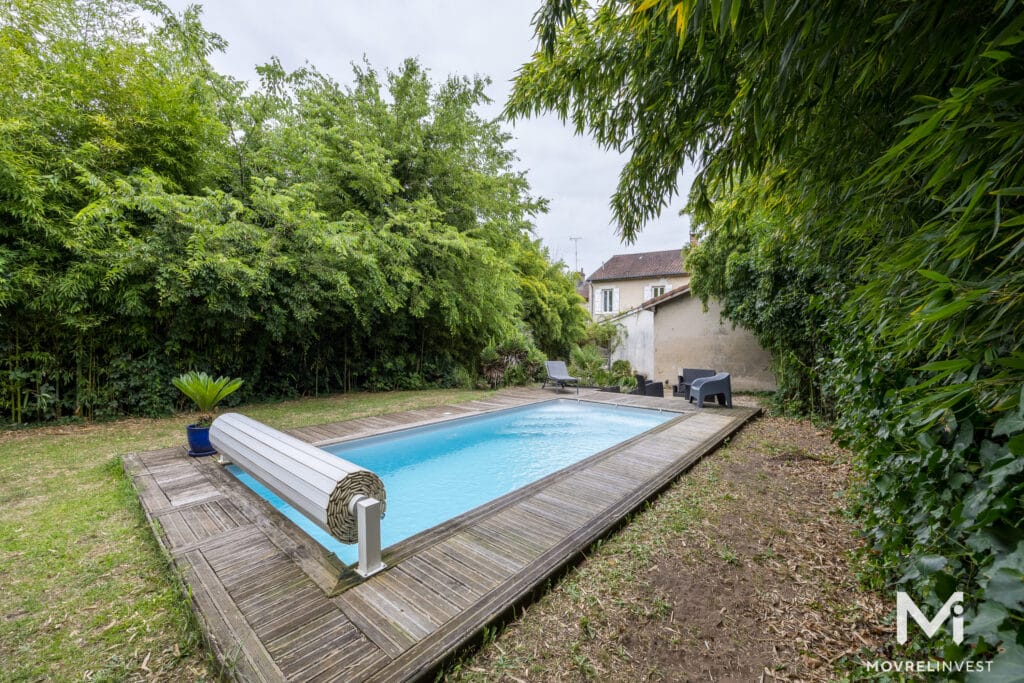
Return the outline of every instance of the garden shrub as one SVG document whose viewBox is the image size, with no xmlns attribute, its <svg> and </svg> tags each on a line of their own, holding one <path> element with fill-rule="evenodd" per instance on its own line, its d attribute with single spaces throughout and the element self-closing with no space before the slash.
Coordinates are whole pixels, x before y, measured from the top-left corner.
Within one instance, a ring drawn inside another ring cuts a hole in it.
<svg viewBox="0 0 1024 683">
<path fill-rule="evenodd" d="M 160 413 L 175 406 L 170 378 L 195 367 L 245 379 L 244 399 L 356 390 L 414 389 L 469 383 L 487 339 L 504 339 L 522 327 L 549 353 L 565 352 L 582 338 L 585 316 L 571 276 L 532 235 L 532 218 L 545 207 L 513 164 L 508 134 L 478 110 L 487 100 L 485 78 L 452 77 L 435 84 L 414 59 L 383 75 L 365 64 L 354 66 L 351 85 L 344 86 L 309 65 L 289 74 L 276 59 L 259 67 L 260 82 L 254 89 L 216 73 L 206 58 L 225 43 L 201 26 L 197 7 L 177 16 L 160 3 L 14 0 L 0 9 L 0 294 L 0 422 L 30 422 L 62 417 Z M 535 354 L 500 382 L 521 382 L 533 375 Z"/>
<path fill-rule="evenodd" d="M 534 344 L 528 334 L 516 333 L 499 342 L 488 344 L 481 353 L 482 374 L 491 387 L 508 386 L 517 386 L 537 381 L 542 373 L 545 356 Z"/>
<path fill-rule="evenodd" d="M 570 374 L 578 378 L 581 385 L 586 386 L 595 386 L 603 382 L 607 383 L 610 377 L 605 369 L 606 357 L 602 350 L 592 344 L 577 346 L 572 349 L 568 366 Z"/>
</svg>

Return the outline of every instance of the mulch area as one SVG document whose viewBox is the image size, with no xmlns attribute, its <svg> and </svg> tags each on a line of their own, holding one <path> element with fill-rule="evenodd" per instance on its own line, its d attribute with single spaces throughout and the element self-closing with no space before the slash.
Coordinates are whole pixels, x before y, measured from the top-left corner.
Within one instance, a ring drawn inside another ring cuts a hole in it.
<svg viewBox="0 0 1024 683">
<path fill-rule="evenodd" d="M 848 676 L 849 664 L 881 650 L 893 635 L 884 625 L 889 608 L 881 597 L 858 587 L 852 555 L 859 545 L 852 523 L 844 516 L 844 493 L 850 479 L 849 454 L 833 445 L 827 432 L 806 421 L 767 416 L 745 427 L 729 445 L 705 459 L 577 567 L 480 650 L 457 663 L 447 674 L 460 680 L 530 680 L 823 681 Z"/>
</svg>

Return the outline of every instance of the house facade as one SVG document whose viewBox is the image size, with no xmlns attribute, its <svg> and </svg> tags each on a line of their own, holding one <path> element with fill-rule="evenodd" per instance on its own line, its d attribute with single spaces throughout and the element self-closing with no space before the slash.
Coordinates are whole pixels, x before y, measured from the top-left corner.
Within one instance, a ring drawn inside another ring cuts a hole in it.
<svg viewBox="0 0 1024 683">
<path fill-rule="evenodd" d="M 613 256 L 591 275 L 585 284 L 589 294 L 584 295 L 588 302 L 588 309 L 595 320 L 608 319 L 639 306 L 646 301 L 688 284 L 690 275 L 683 270 L 681 250 L 671 250 L 633 254 L 625 254 Z"/>
<path fill-rule="evenodd" d="M 687 284 L 652 299 L 611 319 L 623 326 L 626 333 L 624 341 L 611 358 L 628 360 L 634 369 L 654 380 L 675 382 L 681 368 L 704 368 L 730 373 L 733 390 L 772 391 L 778 387 L 771 366 L 771 354 L 763 348 L 751 332 L 721 319 L 721 307 L 713 300 L 709 302 L 708 310 L 704 311 L 701 301 L 692 295 Z"/>
</svg>

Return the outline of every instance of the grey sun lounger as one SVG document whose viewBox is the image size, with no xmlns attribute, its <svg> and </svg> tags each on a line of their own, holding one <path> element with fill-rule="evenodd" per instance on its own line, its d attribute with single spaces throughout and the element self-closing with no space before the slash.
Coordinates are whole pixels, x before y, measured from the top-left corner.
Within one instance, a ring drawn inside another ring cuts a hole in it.
<svg viewBox="0 0 1024 683">
<path fill-rule="evenodd" d="M 696 397 L 698 409 L 702 407 L 706 398 L 717 397 L 720 404 L 732 408 L 731 385 L 731 378 L 729 374 L 722 372 L 709 377 L 696 378 L 690 388 L 690 395 L 688 400 L 692 402 Z"/>
<path fill-rule="evenodd" d="M 547 375 L 542 388 L 546 387 L 547 383 L 551 382 L 556 388 L 565 387 L 569 385 L 575 385 L 577 394 L 579 390 L 578 378 L 571 376 L 564 361 L 545 361 L 545 367 Z"/>
</svg>

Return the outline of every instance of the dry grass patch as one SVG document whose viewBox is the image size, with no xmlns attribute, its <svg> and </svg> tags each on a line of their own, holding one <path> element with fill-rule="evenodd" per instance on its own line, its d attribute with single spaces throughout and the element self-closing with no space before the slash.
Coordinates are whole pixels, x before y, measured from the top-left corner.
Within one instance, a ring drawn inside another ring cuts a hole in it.
<svg viewBox="0 0 1024 683">
<path fill-rule="evenodd" d="M 453 680 L 672 680 L 818 681 L 843 676 L 844 662 L 863 650 L 875 650 L 892 635 L 879 629 L 885 609 L 879 597 L 859 590 L 848 558 L 857 545 L 851 524 L 842 515 L 844 489 L 849 478 L 848 454 L 834 447 L 826 434 L 808 422 L 772 417 L 750 424 L 727 446 L 704 460 L 614 536 L 592 549 L 590 556 L 479 651 L 455 664 L 448 673 Z"/>
</svg>

